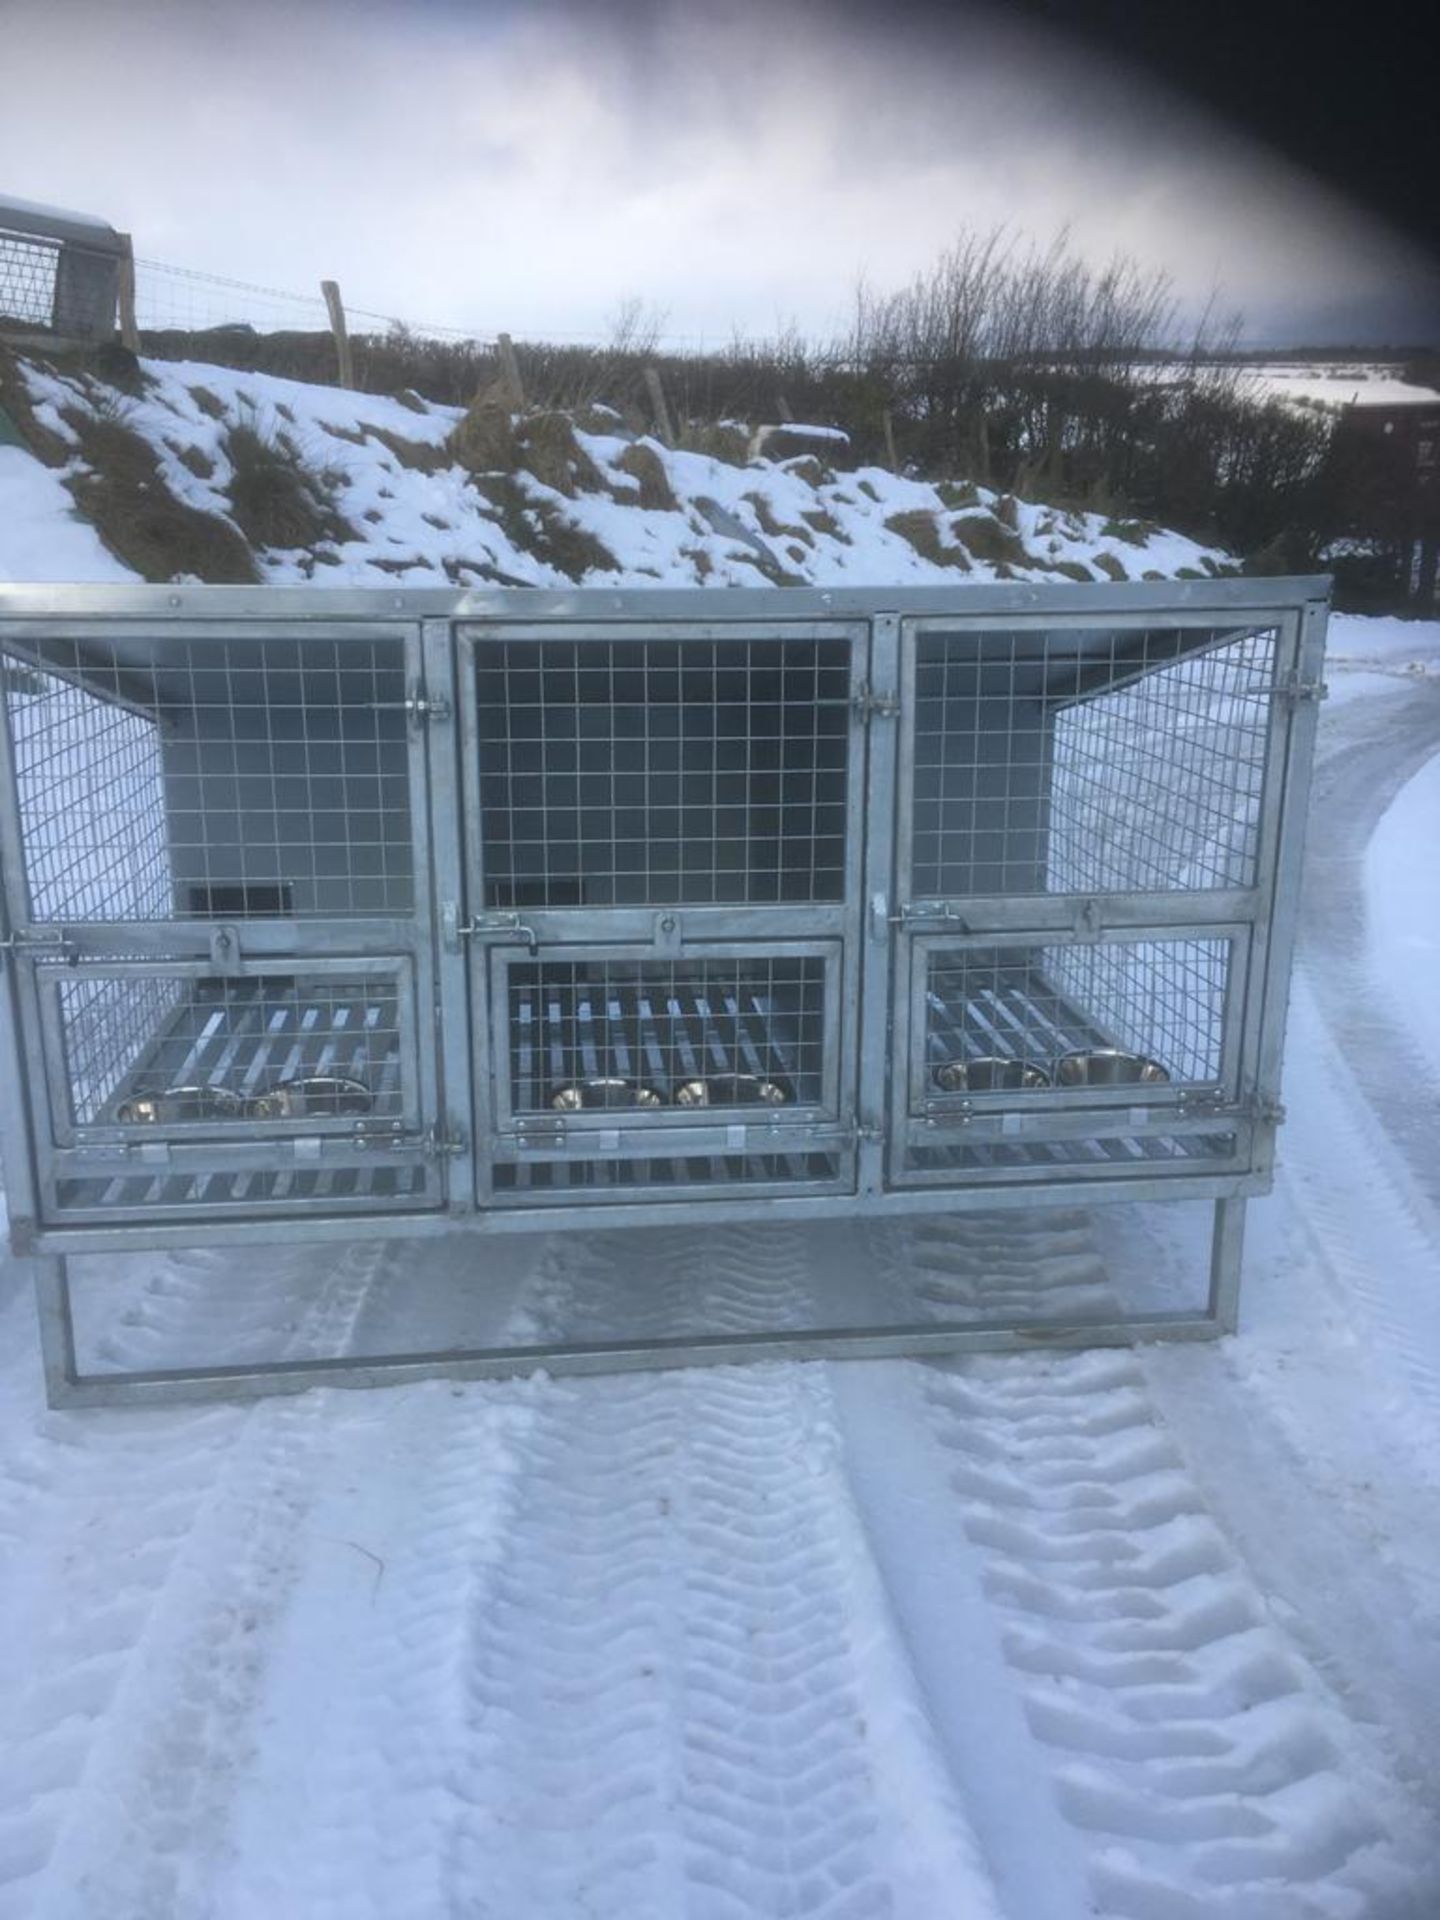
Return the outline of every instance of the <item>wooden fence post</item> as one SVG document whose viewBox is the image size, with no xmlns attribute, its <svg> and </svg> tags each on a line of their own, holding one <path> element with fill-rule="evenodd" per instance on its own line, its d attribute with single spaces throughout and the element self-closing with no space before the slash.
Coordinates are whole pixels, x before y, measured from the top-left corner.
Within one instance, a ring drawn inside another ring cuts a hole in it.
<svg viewBox="0 0 1440 1920">
<path fill-rule="evenodd" d="M 675 434 L 658 369 L 652 366 L 644 370 L 644 382 L 651 401 L 659 436 L 666 445 L 674 445 Z"/>
<path fill-rule="evenodd" d="M 325 279 L 320 286 L 324 297 L 336 346 L 338 369 L 338 382 L 341 387 L 353 388 L 355 383 L 352 353 L 340 291 L 337 282 Z"/>
<path fill-rule="evenodd" d="M 117 286 L 117 311 L 119 335 L 122 346 L 138 355 L 141 345 L 136 318 L 136 286 L 133 242 L 130 235 L 124 234 L 119 237 L 124 244 L 120 259 Z"/>
<path fill-rule="evenodd" d="M 503 332 L 497 336 L 497 348 L 506 400 L 512 412 L 523 412 L 525 405 L 524 391 L 518 361 L 511 336 Z"/>
</svg>

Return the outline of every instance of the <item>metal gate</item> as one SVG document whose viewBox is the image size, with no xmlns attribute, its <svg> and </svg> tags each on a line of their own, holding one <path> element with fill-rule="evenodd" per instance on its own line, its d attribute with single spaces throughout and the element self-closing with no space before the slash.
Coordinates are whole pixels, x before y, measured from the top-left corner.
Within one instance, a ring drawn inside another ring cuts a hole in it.
<svg viewBox="0 0 1440 1920">
<path fill-rule="evenodd" d="M 897 1069 L 890 1084 L 889 1177 L 895 1187 L 937 1189 L 975 1181 L 998 1188 L 1173 1181 L 1267 1169 L 1277 1105 L 1285 959 L 1271 974 L 1269 946 L 1278 902 L 1298 885 L 1299 837 L 1280 845 L 1292 785 L 1295 717 L 1320 690 L 1297 610 L 1252 621 L 1109 611 L 1093 626 L 1020 613 L 1005 621 L 911 620 L 902 633 L 896 903 L 887 916 L 895 983 Z"/>
<path fill-rule="evenodd" d="M 0 834 L 42 1220 L 75 1226 L 429 1209 L 444 1199 L 433 1148 L 437 1093 L 428 959 L 429 859 L 423 740 L 411 723 L 419 662 L 414 628 L 167 624 L 159 630 L 70 621 L 7 627 L 4 637 Z"/>
<path fill-rule="evenodd" d="M 499 1208 L 853 1192 L 857 1131 L 857 1063 L 868 629 L 859 623 L 778 620 L 459 627 L 460 750 L 464 797 L 464 895 L 446 925 L 468 954 L 477 1113 L 477 1203 Z"/>
</svg>

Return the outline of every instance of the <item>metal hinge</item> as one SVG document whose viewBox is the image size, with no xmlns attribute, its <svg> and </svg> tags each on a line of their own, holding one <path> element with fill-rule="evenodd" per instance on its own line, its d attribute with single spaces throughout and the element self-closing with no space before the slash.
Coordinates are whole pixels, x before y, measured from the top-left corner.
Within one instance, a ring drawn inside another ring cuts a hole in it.
<svg viewBox="0 0 1440 1920">
<path fill-rule="evenodd" d="M 78 948 L 68 938 L 61 929 L 23 928 L 0 940 L 0 951 L 61 960 L 71 965 L 76 964 L 79 956 Z"/>
<path fill-rule="evenodd" d="M 411 688 L 403 704 L 412 728 L 418 730 L 424 723 L 449 721 L 453 710 L 449 698 L 441 693 L 427 694 L 422 685 L 417 682 Z"/>
<path fill-rule="evenodd" d="M 1328 697 L 1329 688 L 1322 680 L 1306 680 L 1298 671 L 1292 670 L 1277 687 L 1277 696 L 1292 712 L 1307 703 L 1320 701 Z"/>
<path fill-rule="evenodd" d="M 868 724 L 877 717 L 888 718 L 897 717 L 901 710 L 899 695 L 892 693 L 879 693 L 867 685 L 857 688 L 852 695 L 851 704 L 852 710 L 863 723 Z"/>
</svg>

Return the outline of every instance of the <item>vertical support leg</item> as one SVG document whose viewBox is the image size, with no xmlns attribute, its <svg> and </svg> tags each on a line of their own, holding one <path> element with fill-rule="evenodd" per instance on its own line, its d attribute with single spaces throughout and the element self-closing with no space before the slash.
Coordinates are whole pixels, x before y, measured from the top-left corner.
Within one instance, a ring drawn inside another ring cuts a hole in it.
<svg viewBox="0 0 1440 1920">
<path fill-rule="evenodd" d="M 1236 1328 L 1243 1247 L 1245 1199 L 1222 1199 L 1215 1203 L 1208 1310 L 1220 1334 L 1233 1333 Z"/>
<path fill-rule="evenodd" d="M 36 1256 L 33 1261 L 41 1346 L 48 1404 L 53 1408 L 70 1404 L 78 1379 L 71 1297 L 65 1256 Z"/>
</svg>

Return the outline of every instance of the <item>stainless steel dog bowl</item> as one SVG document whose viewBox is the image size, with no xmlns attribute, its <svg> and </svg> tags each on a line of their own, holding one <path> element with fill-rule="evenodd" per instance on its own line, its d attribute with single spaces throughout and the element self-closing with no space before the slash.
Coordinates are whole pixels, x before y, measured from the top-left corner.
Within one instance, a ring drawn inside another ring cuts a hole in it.
<svg viewBox="0 0 1440 1920">
<path fill-rule="evenodd" d="M 197 1085 L 172 1087 L 156 1093 L 130 1096 L 117 1107 L 117 1119 L 124 1124 L 168 1124 L 234 1120 L 244 1117 L 244 1103 L 240 1096 L 224 1088 Z"/>
<path fill-rule="evenodd" d="M 951 1060 L 936 1066 L 933 1075 L 934 1083 L 942 1091 L 949 1093 L 1006 1091 L 1047 1087 L 1051 1084 L 1049 1075 L 1043 1068 L 1021 1060 L 995 1056 L 984 1056 L 967 1060 Z"/>
<path fill-rule="evenodd" d="M 786 1104 L 791 1100 L 790 1091 L 782 1082 L 757 1075 L 741 1073 L 713 1075 L 683 1083 L 675 1091 L 675 1103 L 683 1108 L 756 1105 L 775 1106 Z"/>
<path fill-rule="evenodd" d="M 613 1109 L 653 1109 L 664 1105 L 663 1097 L 654 1087 L 617 1077 L 595 1077 L 559 1086 L 551 1091 L 549 1102 L 552 1108 L 564 1112 Z"/>
<path fill-rule="evenodd" d="M 1168 1071 L 1158 1062 L 1145 1056 L 1118 1049 L 1075 1050 L 1061 1057 L 1055 1066 L 1055 1081 L 1061 1087 L 1084 1086 L 1104 1087 L 1138 1084 L 1168 1084 L 1170 1077 Z"/>
<path fill-rule="evenodd" d="M 375 1104 L 370 1090 L 363 1082 L 344 1076 L 312 1076 L 279 1083 L 264 1093 L 251 1099 L 246 1110 L 248 1117 L 259 1119 L 286 1119 L 307 1117 L 330 1118 L 367 1114 Z"/>
</svg>

